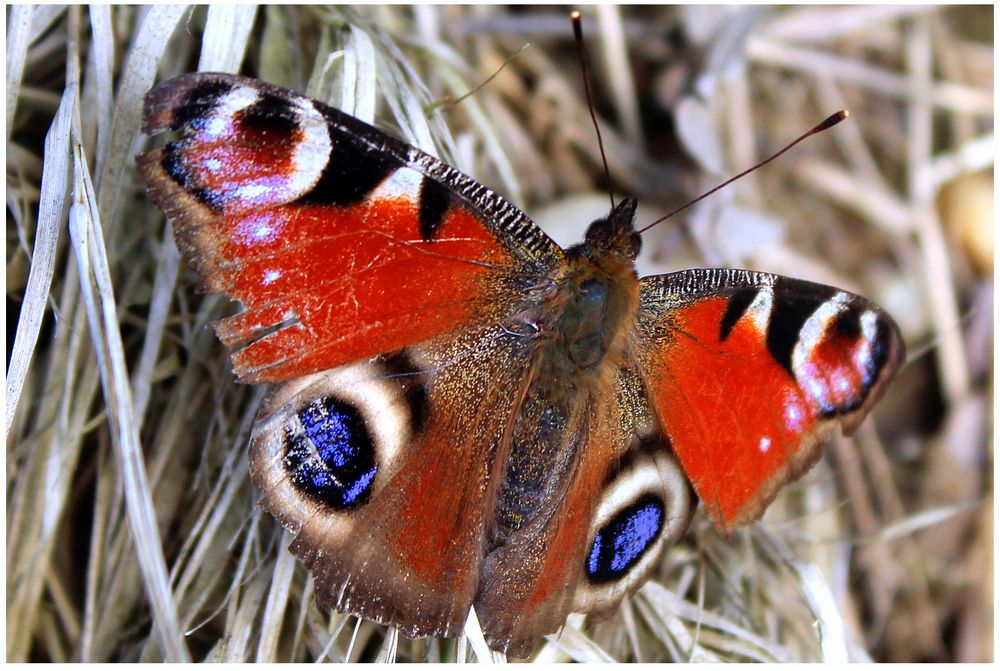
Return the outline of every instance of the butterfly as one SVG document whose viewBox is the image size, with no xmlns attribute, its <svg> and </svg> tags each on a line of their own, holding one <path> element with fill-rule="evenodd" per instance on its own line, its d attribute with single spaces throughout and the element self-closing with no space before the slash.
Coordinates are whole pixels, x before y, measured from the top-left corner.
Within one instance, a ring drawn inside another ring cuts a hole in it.
<svg viewBox="0 0 1000 671">
<path fill-rule="evenodd" d="M 290 549 L 312 572 L 320 604 L 395 626 L 408 637 L 457 636 L 473 605 L 491 649 L 526 658 L 539 636 L 556 631 L 571 611 L 607 615 L 645 581 L 665 549 L 683 537 L 698 501 L 723 535 L 758 519 L 781 487 L 809 469 L 820 455 L 820 437 L 837 425 L 852 433 L 880 396 L 904 359 L 903 339 L 890 316 L 862 297 L 831 287 L 750 270 L 696 269 L 638 278 L 634 263 L 643 241 L 634 228 L 635 200 L 627 197 L 587 228 L 584 242 L 563 250 L 512 203 L 443 162 L 327 105 L 255 79 L 203 72 L 179 77 L 156 87 L 146 95 L 143 132 L 180 131 L 180 138 L 136 158 L 150 198 L 173 222 L 176 241 L 206 290 L 239 299 L 246 309 L 214 324 L 242 383 L 274 383 L 258 412 L 250 443 L 250 478 L 263 493 L 262 506 L 295 535 Z"/>
</svg>

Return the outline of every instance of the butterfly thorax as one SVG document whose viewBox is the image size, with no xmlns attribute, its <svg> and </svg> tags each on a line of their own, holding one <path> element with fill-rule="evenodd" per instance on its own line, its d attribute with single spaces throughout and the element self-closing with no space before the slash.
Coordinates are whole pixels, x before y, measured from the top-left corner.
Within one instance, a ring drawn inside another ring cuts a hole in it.
<svg viewBox="0 0 1000 671">
<path fill-rule="evenodd" d="M 584 379 L 605 367 L 609 354 L 616 364 L 625 342 L 625 334 L 633 324 L 638 306 L 638 279 L 634 264 L 641 242 L 632 224 L 636 201 L 630 198 L 624 200 L 612 210 L 608 217 L 596 220 L 589 227 L 585 241 L 566 250 L 566 263 L 554 279 L 554 290 L 521 316 L 538 330 L 531 339 L 536 351 L 535 378 L 541 372 L 552 375 L 552 380 Z"/>
<path fill-rule="evenodd" d="M 633 263 L 638 247 L 631 224 L 635 201 L 624 201 L 611 215 L 592 224 L 586 241 L 567 250 L 567 263 L 556 283 L 557 289 L 528 317 L 538 330 L 530 342 L 535 349 L 528 381 L 512 428 L 495 509 L 496 519 L 493 541 L 502 545 L 511 535 L 545 513 L 543 502 L 551 502 L 577 463 L 594 404 L 613 397 L 611 380 L 626 357 L 628 334 L 632 329 L 639 303 L 638 280 Z"/>
</svg>

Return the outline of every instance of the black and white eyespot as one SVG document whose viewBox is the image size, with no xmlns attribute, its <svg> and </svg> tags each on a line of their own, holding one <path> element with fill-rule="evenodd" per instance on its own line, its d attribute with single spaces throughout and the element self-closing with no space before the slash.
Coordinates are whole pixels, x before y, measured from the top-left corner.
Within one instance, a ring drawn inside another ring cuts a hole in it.
<svg viewBox="0 0 1000 671">
<path fill-rule="evenodd" d="M 308 98 L 275 91 L 258 83 L 240 84 L 226 79 L 219 81 L 210 78 L 192 88 L 185 102 L 178 107 L 173 126 L 185 128 L 185 138 L 165 146 L 163 165 L 167 173 L 182 186 L 195 192 L 198 198 L 211 207 L 220 208 L 230 201 L 238 201 L 244 206 L 272 206 L 293 201 L 310 192 L 320 179 L 330 159 L 333 144 L 325 118 Z M 291 156 L 270 166 L 266 162 L 275 151 L 267 152 L 268 145 L 284 152 L 291 148 Z"/>
<path fill-rule="evenodd" d="M 590 529 L 583 569 L 584 578 L 577 589 L 573 610 L 577 612 L 607 612 L 638 587 L 655 568 L 664 549 L 677 542 L 687 529 L 693 510 L 691 488 L 675 459 L 664 449 L 637 450 L 604 488 Z"/>
<path fill-rule="evenodd" d="M 289 141 L 295 143 L 291 164 L 293 168 L 282 175 L 275 175 L 273 180 L 262 179 L 254 186 L 266 203 L 291 202 L 307 194 L 318 184 L 332 156 L 333 140 L 326 120 L 310 99 L 302 96 L 281 96 L 268 93 L 261 96 L 255 107 L 248 110 L 262 115 L 266 120 L 277 119 L 291 119 L 293 129 L 301 133 L 301 138 L 290 134 Z"/>
<path fill-rule="evenodd" d="M 852 412 L 863 404 L 888 359 L 891 348 L 891 326 L 862 301 L 838 290 L 830 299 L 819 305 L 803 322 L 798 339 L 791 352 L 791 370 L 800 386 L 827 416 Z"/>
<path fill-rule="evenodd" d="M 264 493 L 265 507 L 289 527 L 296 528 L 318 511 L 323 511 L 336 532 L 346 531 L 351 525 L 350 512 L 367 504 L 397 469 L 401 452 L 419 429 L 423 415 L 421 385 L 414 375 L 398 375 L 398 362 L 376 360 L 345 366 L 294 380 L 273 388 L 262 405 L 251 436 L 250 465 L 252 480 Z"/>
</svg>

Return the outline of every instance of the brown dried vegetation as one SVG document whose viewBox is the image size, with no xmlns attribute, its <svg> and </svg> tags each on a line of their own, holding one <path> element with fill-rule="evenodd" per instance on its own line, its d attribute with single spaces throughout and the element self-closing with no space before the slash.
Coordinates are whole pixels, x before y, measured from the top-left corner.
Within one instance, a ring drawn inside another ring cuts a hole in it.
<svg viewBox="0 0 1000 671">
<path fill-rule="evenodd" d="M 439 154 L 522 205 L 563 242 L 575 241 L 608 203 L 567 16 L 560 8 L 448 7 L 325 9 L 314 7 L 69 7 L 7 7 L 7 659 L 49 661 L 465 659 L 465 642 L 407 641 L 380 626 L 317 610 L 306 571 L 288 554 L 281 529 L 257 510 L 247 475 L 246 442 L 261 390 L 233 384 L 225 351 L 205 325 L 234 307 L 196 293 L 158 212 L 145 198 L 134 169 L 142 95 L 155 81 L 200 67 L 253 74 L 369 116 Z M 763 522 L 725 542 L 699 514 L 684 543 L 666 555 L 659 574 L 610 620 L 592 626 L 576 619 L 535 654 L 537 660 L 992 661 L 993 632 L 993 43 L 991 7 L 889 7 L 593 7 L 584 16 L 613 187 L 641 199 L 639 222 L 647 221 L 755 161 L 839 108 L 851 109 L 852 118 L 647 235 L 644 273 L 726 263 L 822 281 L 860 292 L 886 307 L 898 319 L 909 348 L 908 362 L 880 406 L 852 440 L 836 439 L 819 467 L 780 496 Z M 527 42 L 494 79 L 457 105 L 430 105 L 476 88 Z"/>
</svg>

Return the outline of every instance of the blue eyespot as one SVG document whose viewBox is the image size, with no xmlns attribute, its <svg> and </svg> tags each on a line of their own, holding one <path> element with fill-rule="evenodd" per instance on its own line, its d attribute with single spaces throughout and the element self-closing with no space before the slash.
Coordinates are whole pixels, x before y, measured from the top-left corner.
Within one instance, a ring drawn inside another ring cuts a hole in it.
<svg viewBox="0 0 1000 671">
<path fill-rule="evenodd" d="M 663 529 L 665 518 L 665 511 L 662 499 L 652 494 L 646 494 L 634 503 L 618 512 L 611 521 L 598 531 L 587 557 L 585 569 L 588 579 L 593 583 L 605 583 L 620 579 L 637 563 L 648 549 L 653 545 Z"/>
<path fill-rule="evenodd" d="M 310 498 L 339 509 L 363 504 L 370 494 L 378 466 L 375 460 L 374 443 L 362 417 L 355 407 L 339 399 L 328 397 L 315 400 L 299 411 L 298 416 L 302 431 L 285 428 L 286 446 L 284 464 L 295 487 Z"/>
</svg>

